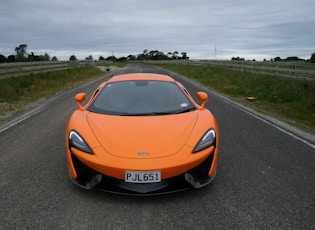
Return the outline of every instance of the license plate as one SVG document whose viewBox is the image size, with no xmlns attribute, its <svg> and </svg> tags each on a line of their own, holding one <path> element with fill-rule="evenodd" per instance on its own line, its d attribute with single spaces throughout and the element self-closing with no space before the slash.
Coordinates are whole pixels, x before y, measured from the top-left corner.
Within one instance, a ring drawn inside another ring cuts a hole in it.
<svg viewBox="0 0 315 230">
<path fill-rule="evenodd" d="M 134 183 L 152 183 L 161 182 L 161 171 L 151 171 L 147 172 L 129 171 L 125 171 L 125 182 Z"/>
</svg>

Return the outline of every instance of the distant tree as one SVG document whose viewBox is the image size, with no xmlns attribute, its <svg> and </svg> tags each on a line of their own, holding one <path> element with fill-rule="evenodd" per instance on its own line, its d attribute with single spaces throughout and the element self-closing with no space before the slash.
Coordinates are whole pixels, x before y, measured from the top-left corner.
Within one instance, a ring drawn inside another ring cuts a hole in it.
<svg viewBox="0 0 315 230">
<path fill-rule="evenodd" d="M 167 59 L 167 57 L 164 53 L 157 50 L 153 50 L 149 52 L 147 56 L 148 59 L 153 60 L 160 60 Z"/>
<path fill-rule="evenodd" d="M 157 60 L 159 56 L 159 52 L 160 53 L 158 50 L 151 50 L 149 53 L 149 59 Z"/>
<path fill-rule="evenodd" d="M 102 56 L 100 56 L 99 59 L 101 61 L 106 59 Z"/>
<path fill-rule="evenodd" d="M 69 59 L 71 61 L 76 61 L 77 59 L 75 55 L 71 55 Z"/>
<path fill-rule="evenodd" d="M 4 55 L 0 54 L 0 63 L 2 63 L 6 62 L 6 57 Z"/>
<path fill-rule="evenodd" d="M 186 52 L 181 52 L 182 57 L 180 58 L 182 59 L 186 59 L 184 60 L 188 59 L 187 54 Z"/>
<path fill-rule="evenodd" d="M 311 63 L 315 63 L 315 52 L 313 53 L 312 54 L 310 60 Z"/>
<path fill-rule="evenodd" d="M 174 59 L 178 59 L 178 52 L 176 51 L 174 51 L 172 55 L 173 60 Z"/>
<path fill-rule="evenodd" d="M 233 57 L 232 58 L 231 60 L 234 61 L 245 61 L 245 59 L 244 58 L 236 57 L 237 58 Z"/>
<path fill-rule="evenodd" d="M 26 60 L 26 61 L 31 62 L 37 61 L 41 61 L 40 56 L 34 54 L 34 52 L 32 52 L 28 54 Z"/>
<path fill-rule="evenodd" d="M 128 55 L 127 58 L 127 60 L 132 61 L 136 60 L 136 56 L 132 55 Z"/>
<path fill-rule="evenodd" d="M 52 61 L 58 61 L 57 57 L 55 56 L 53 56 L 51 60 Z"/>
<path fill-rule="evenodd" d="M 143 61 L 145 58 L 143 54 L 138 54 L 136 58 L 136 60 L 138 60 Z"/>
<path fill-rule="evenodd" d="M 51 59 L 49 54 L 45 53 L 43 57 L 44 61 L 50 61 Z"/>
<path fill-rule="evenodd" d="M 281 58 L 280 57 L 276 57 L 275 59 L 274 57 L 274 61 L 279 62 L 277 61 L 281 61 Z"/>
<path fill-rule="evenodd" d="M 16 60 L 19 61 L 25 61 L 26 57 L 27 50 L 27 46 L 26 44 L 23 44 L 19 45 L 19 46 L 15 48 L 16 56 Z"/>
<path fill-rule="evenodd" d="M 15 62 L 16 59 L 15 55 L 9 55 L 7 58 L 6 62 Z"/>
<path fill-rule="evenodd" d="M 127 61 L 127 58 L 125 57 L 121 57 L 117 59 L 118 62 L 122 62 Z"/>
<path fill-rule="evenodd" d="M 143 57 L 146 59 L 148 56 L 148 50 L 146 48 L 143 52 Z"/>
<path fill-rule="evenodd" d="M 93 59 L 92 55 L 89 55 L 89 56 L 84 59 L 88 61 L 93 61 Z"/>
<path fill-rule="evenodd" d="M 303 59 L 299 58 L 295 56 L 291 56 L 293 57 L 288 57 L 284 60 L 289 61 L 306 61 Z"/>
<path fill-rule="evenodd" d="M 162 60 L 179 59 L 189 59 L 186 52 L 181 52 L 182 56 L 180 58 L 177 51 L 165 53 L 158 50 L 154 50 L 148 51 L 147 49 L 143 51 L 143 53 L 136 55 L 129 55 L 127 58 L 127 60 L 137 60 L 141 61 L 146 60 Z"/>
<path fill-rule="evenodd" d="M 117 61 L 117 58 L 116 57 L 112 55 L 112 56 L 107 57 L 105 60 L 109 61 L 113 61 L 113 62 Z"/>
</svg>

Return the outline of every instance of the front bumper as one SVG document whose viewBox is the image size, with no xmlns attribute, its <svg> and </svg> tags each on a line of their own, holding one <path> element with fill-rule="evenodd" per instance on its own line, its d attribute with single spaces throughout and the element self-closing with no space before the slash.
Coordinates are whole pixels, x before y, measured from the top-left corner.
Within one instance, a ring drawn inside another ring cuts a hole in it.
<svg viewBox="0 0 315 230">
<path fill-rule="evenodd" d="M 211 183 L 214 179 L 216 175 L 216 172 L 210 177 L 208 176 L 211 166 L 216 167 L 216 159 L 214 159 L 215 151 L 213 151 L 204 161 L 194 168 L 184 173 L 177 176 L 165 179 L 158 183 L 151 183 L 137 184 L 125 182 L 125 181 L 102 174 L 90 168 L 84 164 L 71 152 L 71 157 L 73 165 L 77 174 L 77 178 L 73 179 L 70 174 L 70 178 L 77 186 L 87 189 L 91 189 L 95 188 L 101 190 L 113 193 L 121 194 L 138 195 L 154 195 L 163 194 L 186 190 L 190 188 L 198 189 L 206 186 Z"/>
</svg>

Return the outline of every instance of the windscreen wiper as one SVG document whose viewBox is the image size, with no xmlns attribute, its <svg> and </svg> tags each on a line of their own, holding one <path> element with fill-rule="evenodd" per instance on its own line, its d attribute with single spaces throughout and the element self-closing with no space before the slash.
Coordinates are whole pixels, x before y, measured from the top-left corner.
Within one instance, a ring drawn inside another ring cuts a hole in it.
<svg viewBox="0 0 315 230">
<path fill-rule="evenodd" d="M 195 110 L 194 106 L 193 108 L 189 108 L 182 110 L 171 111 L 159 112 L 155 112 L 139 113 L 133 113 L 119 114 L 122 116 L 151 116 L 168 115 L 179 114 L 193 111 Z"/>
<path fill-rule="evenodd" d="M 149 112 L 147 113 L 135 113 L 121 114 L 121 116 L 153 116 L 164 115 L 175 114 L 171 112 Z"/>
<path fill-rule="evenodd" d="M 195 110 L 194 106 L 193 108 L 189 108 L 182 110 L 174 112 L 173 114 L 179 114 L 193 111 Z"/>
</svg>

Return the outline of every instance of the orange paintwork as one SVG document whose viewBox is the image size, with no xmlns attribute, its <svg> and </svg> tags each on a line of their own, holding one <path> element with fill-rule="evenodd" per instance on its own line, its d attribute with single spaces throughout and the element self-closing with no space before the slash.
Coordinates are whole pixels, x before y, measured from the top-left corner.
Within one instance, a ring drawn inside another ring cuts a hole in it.
<svg viewBox="0 0 315 230">
<path fill-rule="evenodd" d="M 75 99 L 79 105 L 79 109 L 75 111 L 69 120 L 66 131 L 66 145 L 68 164 L 68 168 L 70 175 L 73 179 L 77 179 L 77 174 L 73 165 L 69 148 L 68 137 L 70 130 L 75 130 L 81 135 L 95 154 L 89 154 L 75 148 L 71 148 L 72 153 L 81 161 L 91 168 L 103 174 L 119 179 L 124 180 L 124 176 L 125 170 L 146 171 L 161 170 L 162 174 L 162 179 L 173 177 L 181 174 L 195 167 L 205 160 L 214 149 L 214 155 L 213 162 L 208 174 L 210 178 L 215 175 L 217 162 L 219 135 L 217 122 L 209 110 L 205 109 L 204 106 L 208 97 L 205 93 L 199 92 L 198 97 L 201 101 L 201 107 L 189 96 L 190 99 L 197 108 L 194 112 L 163 116 L 119 116 L 91 113 L 86 109 L 93 100 L 92 97 L 84 107 L 82 103 L 85 98 L 85 94 L 78 94 Z M 163 75 L 153 74 L 127 74 L 113 77 L 107 82 L 130 80 L 152 80 L 171 81 L 176 82 L 171 78 Z M 210 127 L 216 131 L 216 147 L 212 146 L 196 153 L 191 153 L 200 139 Z M 149 155 L 138 155 L 138 152 L 149 152 Z M 104 83 L 98 87 L 102 89 L 107 83 Z"/>
<path fill-rule="evenodd" d="M 150 154 L 146 156 L 141 156 L 141 159 L 166 157 L 178 153 L 182 147 L 182 143 L 185 143 L 188 139 L 195 125 L 197 116 L 193 113 L 186 113 L 178 115 L 162 116 L 144 116 L 140 117 L 134 116 L 130 117 L 126 116 L 114 116 L 91 113 L 88 116 L 88 122 L 94 133 L 95 136 L 99 141 L 104 149 L 111 155 L 124 158 L 139 158 L 137 152 L 149 152 Z M 174 137 L 171 140 L 168 136 Z M 100 127 L 99 124 L 103 124 Z"/>
</svg>

